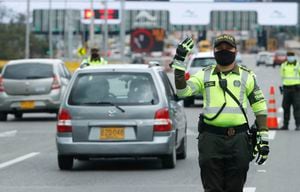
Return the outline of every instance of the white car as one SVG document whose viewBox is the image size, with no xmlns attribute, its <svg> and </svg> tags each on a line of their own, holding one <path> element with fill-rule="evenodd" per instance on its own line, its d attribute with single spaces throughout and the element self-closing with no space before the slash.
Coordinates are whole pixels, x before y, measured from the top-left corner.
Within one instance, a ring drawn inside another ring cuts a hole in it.
<svg viewBox="0 0 300 192">
<path fill-rule="evenodd" d="M 274 57 L 274 53 L 269 52 L 265 52 L 265 51 L 263 52 L 259 52 L 257 56 L 257 60 L 256 64 L 257 66 L 262 65 L 269 66 L 273 66 Z"/>
<path fill-rule="evenodd" d="M 216 64 L 216 63 L 213 52 L 198 52 L 200 53 L 193 54 L 189 59 L 187 66 L 186 79 L 188 79 L 190 75 L 193 75 L 204 68 L 208 66 Z M 203 96 L 200 93 L 199 95 L 188 97 L 184 99 L 184 106 L 187 107 L 188 107 L 194 104 L 196 98 L 197 99 L 203 100 Z"/>
</svg>

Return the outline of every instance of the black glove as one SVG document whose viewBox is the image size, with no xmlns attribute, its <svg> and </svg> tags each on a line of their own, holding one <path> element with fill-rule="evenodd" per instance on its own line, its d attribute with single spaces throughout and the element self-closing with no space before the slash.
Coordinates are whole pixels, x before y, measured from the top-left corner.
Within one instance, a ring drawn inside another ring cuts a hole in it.
<svg viewBox="0 0 300 192">
<path fill-rule="evenodd" d="M 283 92 L 283 86 L 279 86 L 280 93 L 282 96 Z"/>
<path fill-rule="evenodd" d="M 257 134 L 257 142 L 253 152 L 253 155 L 254 157 L 257 156 L 256 161 L 257 164 L 259 165 L 264 164 L 264 163 L 268 158 L 269 150 L 268 133 L 267 131 L 258 131 Z"/>
<path fill-rule="evenodd" d="M 194 43 L 192 39 L 193 38 L 188 37 L 182 41 L 177 47 L 176 52 L 174 59 L 181 61 L 184 61 L 186 56 L 192 49 L 194 45 Z"/>
</svg>

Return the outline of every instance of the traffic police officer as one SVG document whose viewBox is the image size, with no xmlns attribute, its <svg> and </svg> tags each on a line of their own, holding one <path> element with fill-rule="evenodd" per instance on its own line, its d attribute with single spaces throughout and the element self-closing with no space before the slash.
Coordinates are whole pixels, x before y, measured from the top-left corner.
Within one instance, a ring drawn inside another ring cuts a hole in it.
<svg viewBox="0 0 300 192">
<path fill-rule="evenodd" d="M 293 109 L 296 126 L 296 130 L 300 130 L 300 67 L 299 63 L 296 59 L 295 54 L 294 52 L 288 52 L 287 55 L 287 61 L 281 64 L 281 68 L 280 73 L 282 79 L 283 89 L 283 98 L 282 105 L 284 112 L 284 122 L 282 127 L 280 128 L 283 130 L 288 130 L 288 128 L 290 117 L 290 109 L 292 104 L 293 108 Z"/>
<path fill-rule="evenodd" d="M 252 71 L 235 63 L 235 57 L 237 53 L 236 45 L 234 37 L 230 35 L 224 34 L 217 37 L 214 43 L 214 53 L 217 64 L 205 68 L 194 75 L 193 74 L 187 82 L 185 79 L 185 71 L 186 67 L 184 63 L 185 57 L 192 49 L 194 44 L 192 39 L 188 37 L 178 45 L 175 56 L 171 65 L 175 70 L 175 81 L 178 97 L 186 97 L 202 93 L 204 97 L 204 104 L 203 115 L 200 115 L 199 126 L 198 148 L 199 152 L 199 162 L 202 182 L 205 192 L 242 192 L 250 162 L 257 155 L 256 163 L 263 164 L 266 160 L 269 152 L 268 137 L 266 103 L 262 92 L 258 86 L 254 75 Z M 245 113 L 247 106 L 247 100 L 249 100 L 252 109 L 256 116 L 256 123 L 258 128 L 257 135 L 257 142 L 253 144 L 256 150 L 252 150 L 251 143 L 247 133 L 248 128 L 248 120 Z"/>
<path fill-rule="evenodd" d="M 103 58 L 101 57 L 99 53 L 99 49 L 95 48 L 92 48 L 91 51 L 91 56 L 88 58 L 83 60 L 80 65 L 81 68 L 87 66 L 94 66 L 98 65 L 97 66 L 105 64 L 107 64 L 107 61 Z"/>
</svg>

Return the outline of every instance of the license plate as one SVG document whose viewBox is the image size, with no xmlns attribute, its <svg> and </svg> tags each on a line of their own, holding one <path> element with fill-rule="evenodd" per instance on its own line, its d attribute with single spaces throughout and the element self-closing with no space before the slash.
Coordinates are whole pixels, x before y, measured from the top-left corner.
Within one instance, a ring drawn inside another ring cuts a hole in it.
<svg viewBox="0 0 300 192">
<path fill-rule="evenodd" d="M 22 101 L 20 104 L 21 109 L 34 109 L 35 107 L 35 102 L 33 101 Z"/>
<path fill-rule="evenodd" d="M 100 139 L 105 140 L 110 140 L 115 139 L 119 140 L 124 139 L 125 135 L 125 129 L 121 127 L 115 127 L 111 128 L 101 128 L 100 131 Z"/>
</svg>

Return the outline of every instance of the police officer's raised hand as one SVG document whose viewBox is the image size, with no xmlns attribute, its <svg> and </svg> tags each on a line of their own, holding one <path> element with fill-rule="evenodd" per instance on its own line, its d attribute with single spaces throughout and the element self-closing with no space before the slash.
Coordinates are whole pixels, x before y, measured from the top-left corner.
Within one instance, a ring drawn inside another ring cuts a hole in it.
<svg viewBox="0 0 300 192">
<path fill-rule="evenodd" d="M 253 152 L 253 156 L 256 157 L 256 162 L 258 165 L 265 164 L 263 163 L 267 160 L 269 152 L 268 131 L 258 131 L 257 134 L 257 142 Z"/>
<path fill-rule="evenodd" d="M 193 48 L 194 44 L 192 38 L 188 37 L 187 38 L 183 40 L 183 41 L 179 43 L 176 50 L 176 54 L 175 54 L 173 62 L 171 64 L 172 67 L 179 70 L 185 71 L 186 67 L 184 63 L 185 57 L 186 57 L 188 53 L 190 53 Z"/>
</svg>

